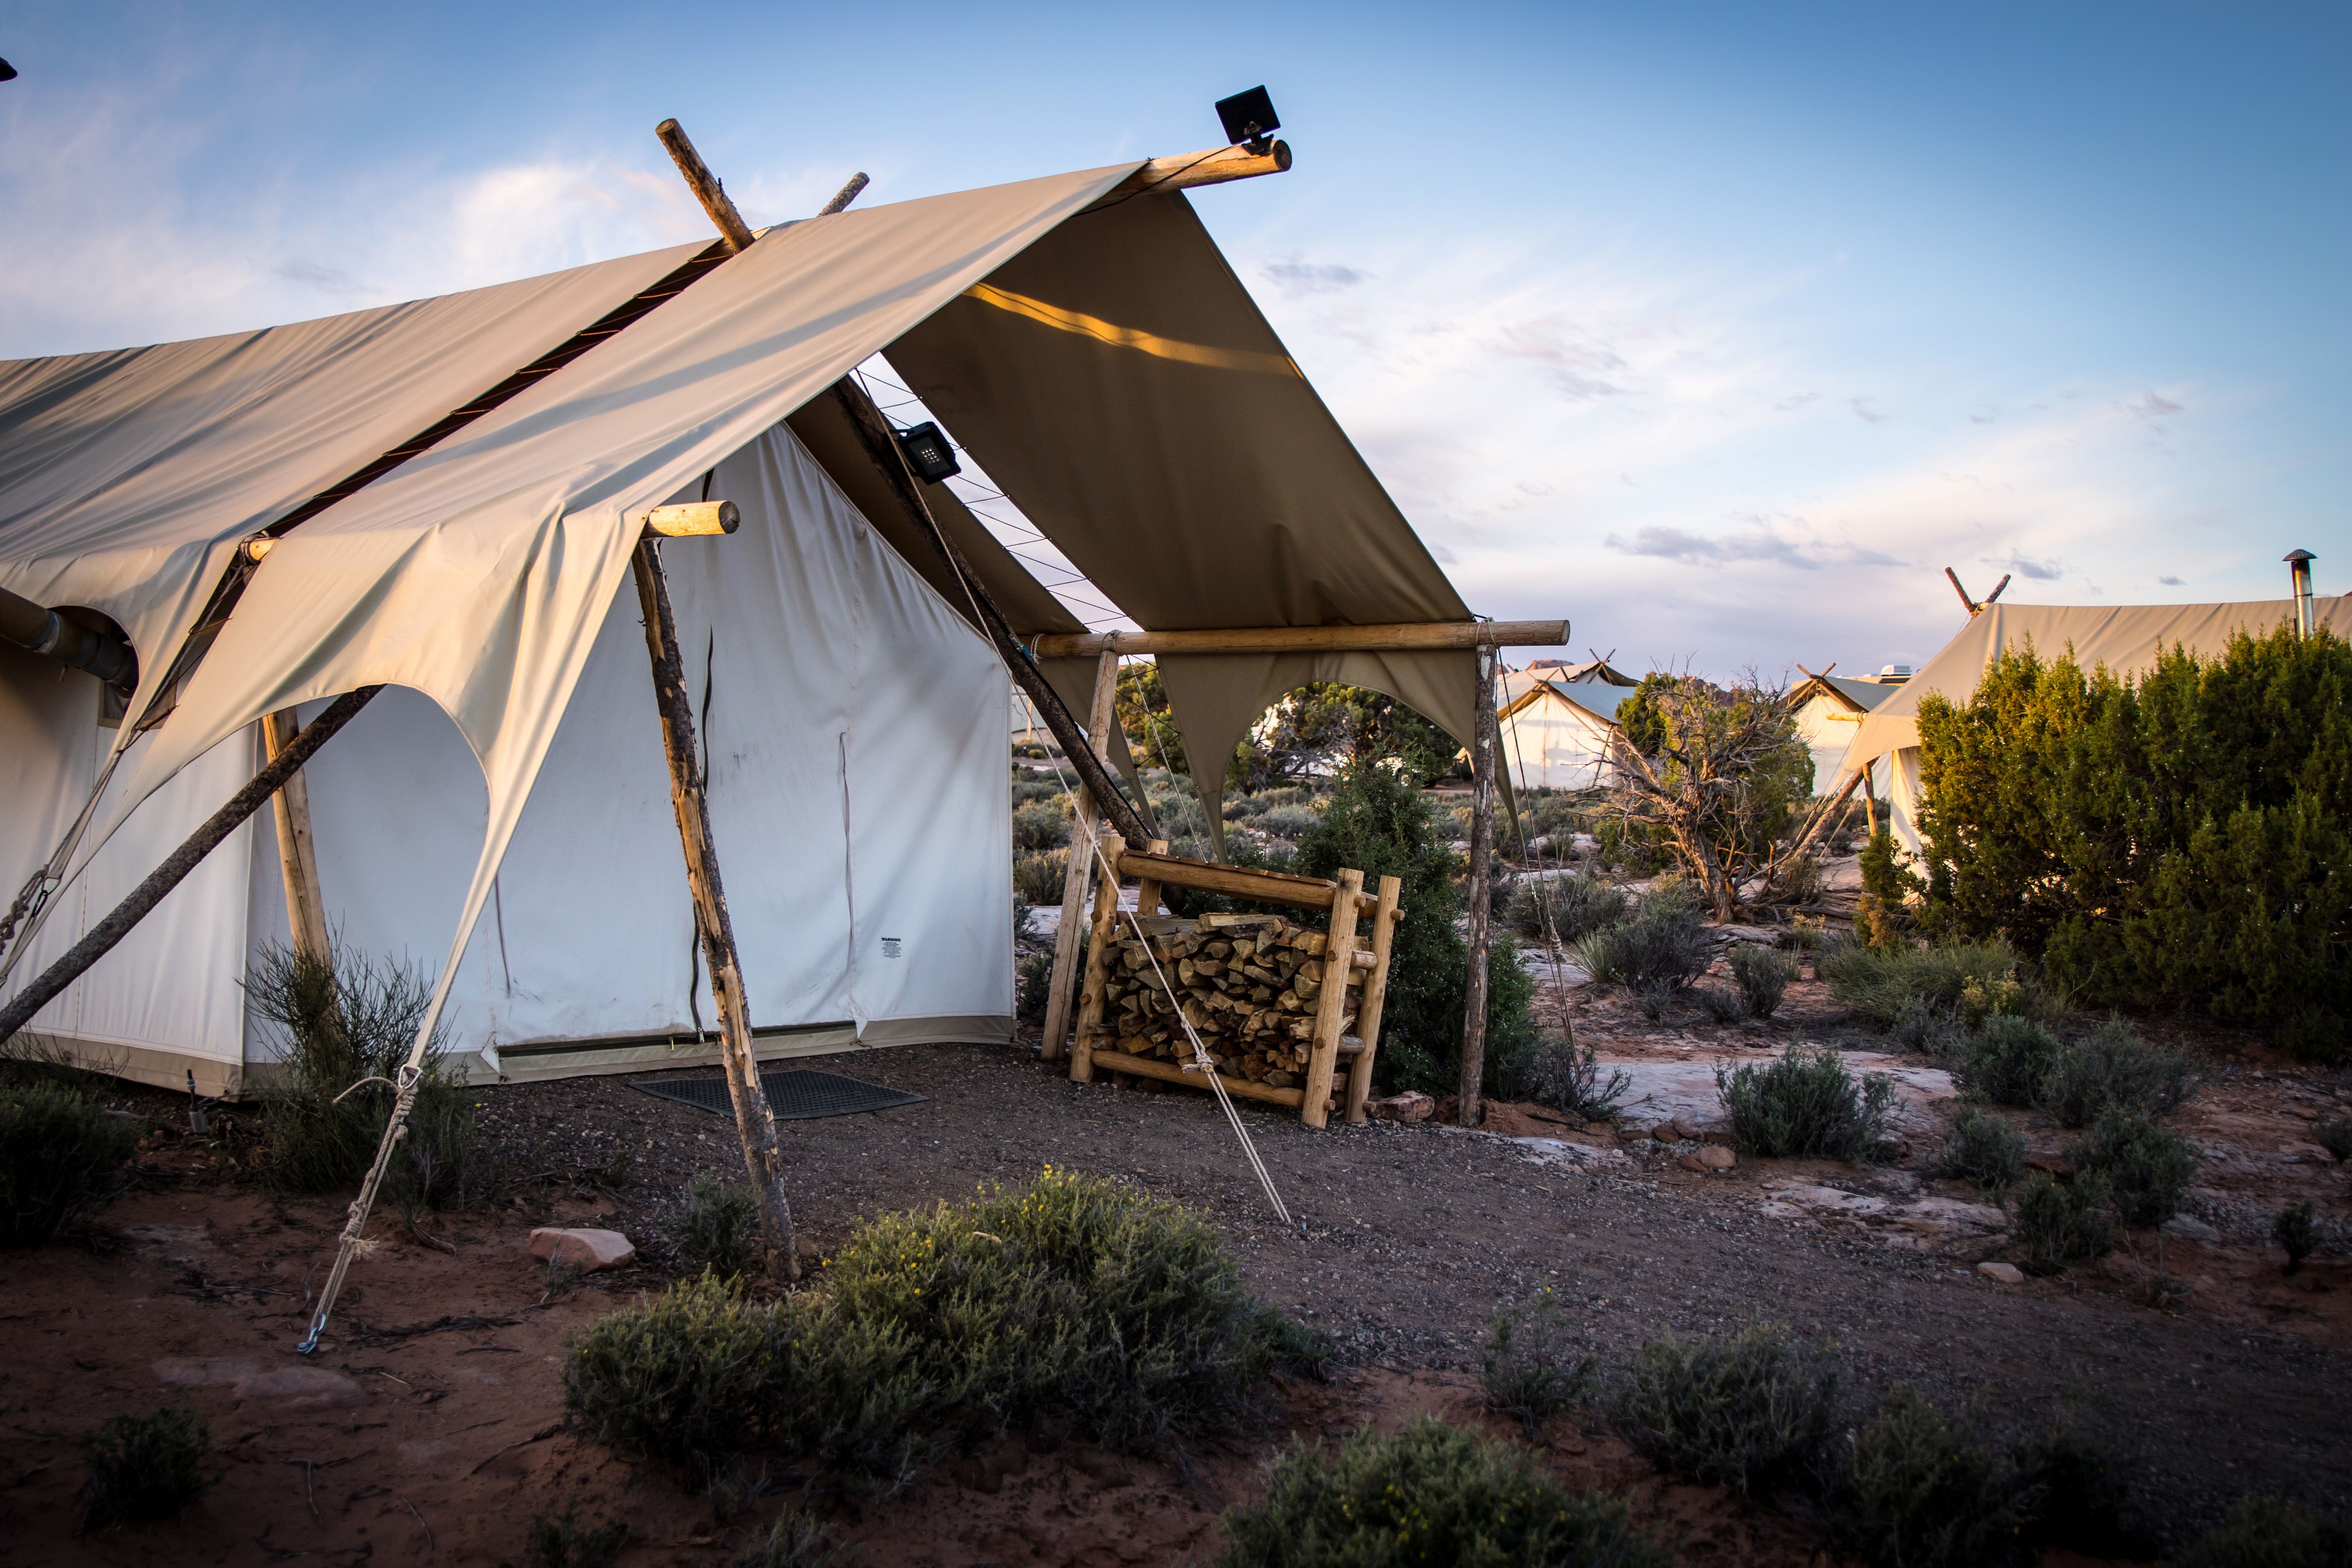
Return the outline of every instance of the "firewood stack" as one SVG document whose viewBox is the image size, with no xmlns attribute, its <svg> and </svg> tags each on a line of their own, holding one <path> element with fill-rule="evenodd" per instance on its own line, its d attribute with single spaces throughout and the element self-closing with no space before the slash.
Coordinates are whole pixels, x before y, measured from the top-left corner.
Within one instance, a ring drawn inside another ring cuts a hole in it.
<svg viewBox="0 0 2352 1568">
<path fill-rule="evenodd" d="M 1223 1075 L 1283 1089 L 1305 1084 L 1319 994 L 1327 979 L 1324 935 L 1274 914 L 1208 914 L 1194 921 L 1159 916 L 1142 922 L 1159 973 L 1124 919 L 1107 984 L 1104 1021 L 1118 1053 L 1190 1062 L 1192 1051 L 1161 975 L 1174 986 L 1184 1012 Z M 1340 1024 L 1342 1051 L 1353 1048 L 1358 997 L 1350 996 Z M 1360 990 L 1367 970 L 1350 963 L 1345 984 Z"/>
</svg>

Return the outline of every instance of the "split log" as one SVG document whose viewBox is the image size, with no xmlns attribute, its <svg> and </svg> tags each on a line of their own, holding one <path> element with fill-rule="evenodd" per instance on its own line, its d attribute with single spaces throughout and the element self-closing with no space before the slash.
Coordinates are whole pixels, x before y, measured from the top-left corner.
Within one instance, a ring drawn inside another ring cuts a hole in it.
<svg viewBox="0 0 2352 1568">
<path fill-rule="evenodd" d="M 652 508 L 642 520 L 645 532 L 660 537 L 689 537 L 733 534 L 740 525 L 740 510 L 734 502 L 727 500 L 708 500 Z"/>
</svg>

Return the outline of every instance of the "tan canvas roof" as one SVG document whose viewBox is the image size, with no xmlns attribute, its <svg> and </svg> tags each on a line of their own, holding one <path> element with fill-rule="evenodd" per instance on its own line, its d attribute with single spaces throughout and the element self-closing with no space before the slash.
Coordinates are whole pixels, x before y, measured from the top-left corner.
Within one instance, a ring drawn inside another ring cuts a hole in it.
<svg viewBox="0 0 2352 1568">
<path fill-rule="evenodd" d="M 2221 652 L 2238 631 L 2264 634 L 2294 616 L 2292 600 L 2231 604 L 2132 606 L 2041 606 L 1996 603 L 1971 618 L 1949 644 L 1864 718 L 1845 755 L 1840 777 L 1853 774 L 1883 755 L 1919 745 L 1917 715 L 1920 700 L 1931 692 L 1956 702 L 1967 701 L 1995 658 L 2007 649 L 2029 644 L 2048 658 L 2069 650 L 2083 668 L 2103 665 L 2119 673 L 2153 668 L 2161 653 L 2178 645 L 2205 656 Z M 2352 598 L 2318 599 L 2318 619 L 2342 636 L 2352 637 Z"/>
</svg>

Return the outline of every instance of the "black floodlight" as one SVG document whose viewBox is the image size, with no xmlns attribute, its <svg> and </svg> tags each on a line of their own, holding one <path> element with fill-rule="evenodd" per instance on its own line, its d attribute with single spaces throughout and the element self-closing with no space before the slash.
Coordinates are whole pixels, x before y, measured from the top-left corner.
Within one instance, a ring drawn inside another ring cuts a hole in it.
<svg viewBox="0 0 2352 1568">
<path fill-rule="evenodd" d="M 1267 151 L 1272 132 L 1281 127 L 1265 87 L 1262 85 L 1217 101 L 1215 106 L 1229 143 L 1245 144 L 1254 154 L 1263 155 Z"/>
<path fill-rule="evenodd" d="M 929 483 L 940 483 L 961 470 L 951 447 L 935 423 L 927 422 L 900 432 L 898 440 L 908 465 L 919 478 Z"/>
<path fill-rule="evenodd" d="M 19 73 L 5 59 L 0 59 L 0 81 L 15 79 Z"/>
</svg>

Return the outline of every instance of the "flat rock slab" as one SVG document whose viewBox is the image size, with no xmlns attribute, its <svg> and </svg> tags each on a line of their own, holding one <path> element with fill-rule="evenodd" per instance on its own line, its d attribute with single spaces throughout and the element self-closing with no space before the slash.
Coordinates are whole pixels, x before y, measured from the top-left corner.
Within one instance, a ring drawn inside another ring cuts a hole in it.
<svg viewBox="0 0 2352 1568">
<path fill-rule="evenodd" d="M 1430 1120 L 1436 1110 L 1436 1100 L 1423 1092 L 1409 1090 L 1397 1095 L 1367 1100 L 1366 1110 L 1372 1119 L 1400 1122 L 1416 1122 Z"/>
<path fill-rule="evenodd" d="M 635 1258 L 635 1247 L 622 1233 L 604 1229 L 541 1227 L 531 1231 L 528 1247 L 531 1257 L 590 1272 L 625 1266 Z"/>
<path fill-rule="evenodd" d="M 1843 1219 L 1860 1225 L 1874 1240 L 1891 1248 L 1943 1254 L 1979 1255 L 1999 1246 L 2011 1224 L 2004 1209 L 1932 1194 L 1895 1200 L 1796 1181 L 1769 1183 L 1760 1212 L 1776 1218 Z"/>
<path fill-rule="evenodd" d="M 268 1366 L 247 1360 L 163 1358 L 152 1364 L 157 1377 L 166 1384 L 187 1387 L 230 1385 L 238 1397 L 276 1400 L 290 1412 L 353 1407 L 365 1403 L 365 1393 L 355 1380 L 341 1373 L 316 1366 L 292 1365 Z"/>
<path fill-rule="evenodd" d="M 1663 1126 L 1675 1139 L 1727 1135 L 1729 1126 L 1718 1092 L 1714 1072 L 1718 1062 L 1727 1068 L 1764 1063 L 1761 1057 L 1724 1057 L 1701 1059 L 1599 1061 L 1603 1083 L 1613 1073 L 1624 1073 L 1630 1086 L 1618 1111 L 1621 1132 L 1648 1136 Z M 1939 1128 L 1937 1108 L 1958 1096 L 1948 1072 L 1937 1068 L 1906 1066 L 1887 1054 L 1855 1052 L 1843 1056 L 1847 1068 L 1857 1076 L 1885 1072 L 1894 1082 L 1895 1100 L 1889 1116 L 1890 1129 L 1910 1134 L 1931 1134 Z"/>
<path fill-rule="evenodd" d="M 1593 1146 L 1568 1140 L 1535 1137 L 1520 1137 L 1508 1140 L 1537 1163 L 1586 1170 L 1629 1170 L 1633 1168 L 1632 1161 L 1619 1150 Z"/>
</svg>

